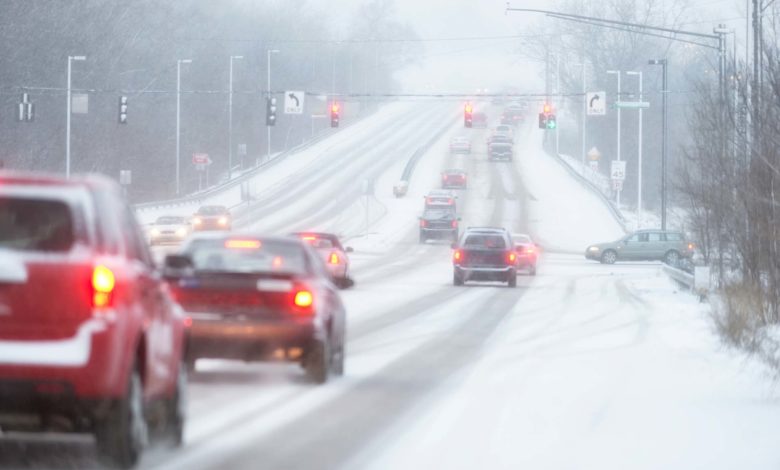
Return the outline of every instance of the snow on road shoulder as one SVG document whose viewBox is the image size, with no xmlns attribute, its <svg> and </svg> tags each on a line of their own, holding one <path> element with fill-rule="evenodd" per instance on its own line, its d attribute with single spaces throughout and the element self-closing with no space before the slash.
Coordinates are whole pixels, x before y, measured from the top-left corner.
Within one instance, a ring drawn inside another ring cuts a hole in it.
<svg viewBox="0 0 780 470">
<path fill-rule="evenodd" d="M 530 202 L 529 206 L 531 223 L 534 227 L 536 237 L 548 249 L 573 253 L 583 253 L 589 244 L 614 240 L 625 234 L 622 228 L 599 198 L 575 181 L 570 174 L 543 149 L 542 143 L 544 132 L 532 129 L 527 125 L 519 133 L 516 163 L 529 194 Z"/>
</svg>

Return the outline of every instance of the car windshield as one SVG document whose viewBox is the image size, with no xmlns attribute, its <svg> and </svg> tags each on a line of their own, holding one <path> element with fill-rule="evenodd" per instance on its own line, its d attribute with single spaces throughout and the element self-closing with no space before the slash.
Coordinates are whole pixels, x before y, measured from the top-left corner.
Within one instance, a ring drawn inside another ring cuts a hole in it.
<svg viewBox="0 0 780 470">
<path fill-rule="evenodd" d="M 68 204 L 58 200 L 14 198 L 0 197 L 0 248 L 15 250 L 55 252 L 64 252 L 70 250 L 75 241 L 73 214 Z"/>
<path fill-rule="evenodd" d="M 156 225 L 185 225 L 189 223 L 189 220 L 185 217 L 164 216 L 158 218 L 155 222 Z"/>
<path fill-rule="evenodd" d="M 308 270 L 305 254 L 302 247 L 297 244 L 285 241 L 249 239 L 210 239 L 194 240 L 188 246 L 185 252 L 191 256 L 194 267 L 197 271 L 269 274 L 305 274 Z"/>
<path fill-rule="evenodd" d="M 197 214 L 206 216 L 219 215 L 225 215 L 229 212 L 225 207 L 221 206 L 204 206 L 199 208 Z"/>
</svg>

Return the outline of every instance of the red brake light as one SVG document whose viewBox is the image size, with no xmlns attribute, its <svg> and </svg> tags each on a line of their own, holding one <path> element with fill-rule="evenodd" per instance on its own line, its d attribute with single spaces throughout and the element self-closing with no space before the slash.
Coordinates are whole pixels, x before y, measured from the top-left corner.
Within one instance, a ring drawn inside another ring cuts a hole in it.
<svg viewBox="0 0 780 470">
<path fill-rule="evenodd" d="M 259 249 L 261 246 L 261 242 L 258 240 L 230 239 L 232 240 L 226 240 L 224 244 L 225 248 L 234 249 Z"/>
<path fill-rule="evenodd" d="M 427 225 L 427 221 L 423 219 L 420 222 L 420 226 L 422 227 L 426 227 Z"/>
<path fill-rule="evenodd" d="M 318 238 L 316 236 L 312 235 L 305 235 L 300 238 L 305 241 L 314 241 Z"/>
<path fill-rule="evenodd" d="M 111 306 L 114 288 L 116 283 L 114 274 L 110 269 L 103 265 L 99 265 L 94 268 L 92 276 L 93 300 L 93 307 L 98 308 L 102 308 Z"/>
<path fill-rule="evenodd" d="M 463 257 L 463 254 L 461 250 L 456 250 L 453 255 L 453 259 L 455 262 L 459 262 L 462 261 Z"/>
<path fill-rule="evenodd" d="M 334 265 L 339 264 L 339 257 L 337 253 L 331 253 L 330 257 L 329 258 L 329 263 Z"/>
<path fill-rule="evenodd" d="M 312 306 L 313 302 L 313 294 L 309 291 L 305 290 L 301 290 L 296 292 L 294 299 L 295 306 L 303 308 L 307 308 Z"/>
<path fill-rule="evenodd" d="M 454 202 L 452 198 L 450 198 L 447 200 L 447 204 L 451 205 L 451 204 L 455 203 Z"/>
<path fill-rule="evenodd" d="M 514 264 L 516 261 L 516 256 L 515 252 L 509 252 L 507 256 L 507 263 L 510 264 Z"/>
<path fill-rule="evenodd" d="M 457 228 L 458 224 L 457 220 L 453 220 L 451 224 L 452 228 Z"/>
<path fill-rule="evenodd" d="M 532 247 L 528 247 L 526 250 L 527 253 L 531 253 L 531 254 L 535 252 L 535 249 Z"/>
</svg>

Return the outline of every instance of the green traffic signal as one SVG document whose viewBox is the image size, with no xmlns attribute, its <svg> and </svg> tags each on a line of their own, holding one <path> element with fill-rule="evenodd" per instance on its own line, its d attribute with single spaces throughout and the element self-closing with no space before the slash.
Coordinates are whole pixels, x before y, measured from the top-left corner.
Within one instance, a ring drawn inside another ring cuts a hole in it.
<svg viewBox="0 0 780 470">
<path fill-rule="evenodd" d="M 556 116 L 554 115 L 548 115 L 546 119 L 546 127 L 551 130 L 557 128 L 557 123 Z"/>
</svg>

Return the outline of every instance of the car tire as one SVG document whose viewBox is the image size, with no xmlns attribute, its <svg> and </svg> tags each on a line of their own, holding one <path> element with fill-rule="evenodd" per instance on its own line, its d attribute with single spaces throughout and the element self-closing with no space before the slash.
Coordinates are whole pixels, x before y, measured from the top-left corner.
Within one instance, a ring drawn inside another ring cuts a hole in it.
<svg viewBox="0 0 780 470">
<path fill-rule="evenodd" d="M 96 427 L 96 438 L 97 448 L 100 458 L 108 465 L 124 469 L 130 468 L 136 465 L 148 440 L 148 427 L 144 413 L 143 386 L 139 370 L 134 366 L 128 380 L 126 396 L 112 404 L 106 415 L 99 421 Z"/>
<path fill-rule="evenodd" d="M 614 264 L 617 260 L 617 253 L 613 250 L 605 250 L 601 257 L 601 263 L 604 264 Z"/>
<path fill-rule="evenodd" d="M 454 272 L 453 277 L 453 285 L 456 286 L 462 286 L 464 285 L 464 281 L 463 277 L 456 272 Z"/>
<path fill-rule="evenodd" d="M 165 436 L 167 440 L 174 449 L 182 446 L 188 404 L 187 397 L 188 371 L 188 365 L 186 361 L 182 361 L 179 365 L 174 395 L 168 402 L 168 414 L 166 422 Z"/>
<path fill-rule="evenodd" d="M 529 274 L 532 276 L 536 276 L 537 272 L 536 265 L 532 265 L 530 269 Z"/>
<path fill-rule="evenodd" d="M 507 283 L 508 287 L 509 287 L 513 288 L 517 286 L 517 273 L 515 272 L 510 272 L 510 275 L 508 276 Z"/>
<path fill-rule="evenodd" d="M 668 265 L 674 267 L 678 266 L 680 260 L 680 256 L 678 252 L 674 250 L 669 250 L 664 256 L 663 261 Z"/>
<path fill-rule="evenodd" d="M 327 382 L 331 366 L 331 360 L 332 356 L 328 339 L 321 340 L 313 340 L 306 357 L 305 362 L 305 370 L 309 380 L 316 384 L 323 384 Z"/>
</svg>

